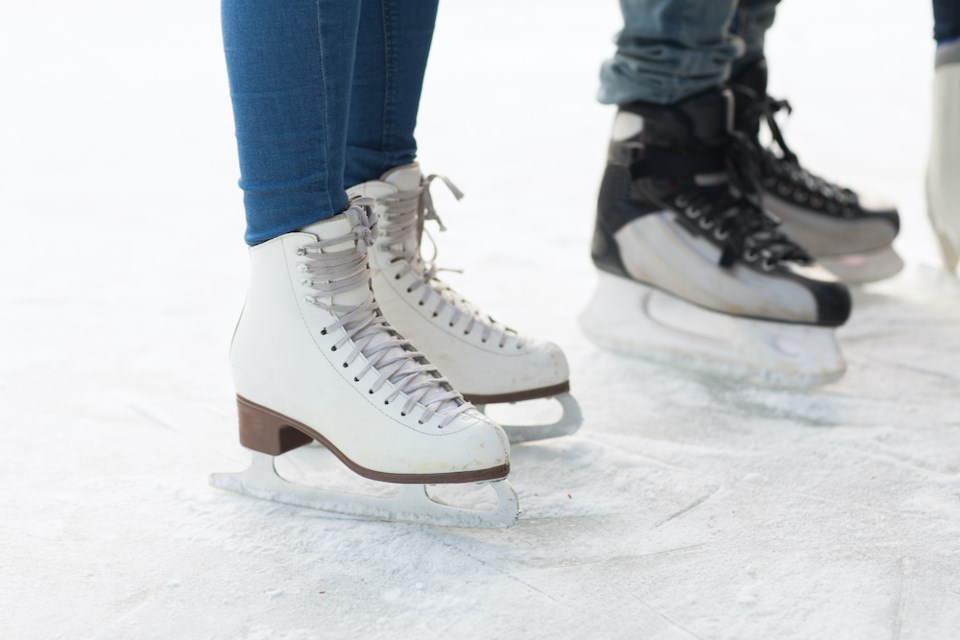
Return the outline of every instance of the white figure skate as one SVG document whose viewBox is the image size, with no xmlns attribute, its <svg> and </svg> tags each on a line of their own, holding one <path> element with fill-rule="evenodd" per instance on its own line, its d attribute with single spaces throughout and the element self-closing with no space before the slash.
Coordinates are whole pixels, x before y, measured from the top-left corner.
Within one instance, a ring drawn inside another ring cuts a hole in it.
<svg viewBox="0 0 960 640">
<path fill-rule="evenodd" d="M 880 198 L 857 193 L 816 176 L 804 168 L 786 143 L 774 116 L 779 109 L 791 110 L 787 101 L 776 100 L 767 95 L 767 65 L 763 58 L 743 68 L 730 82 L 736 96 L 735 129 L 747 135 L 755 147 L 763 205 L 781 221 L 784 231 L 816 259 L 818 263 L 846 283 L 861 284 L 891 277 L 902 269 L 904 264 L 892 245 L 901 227 L 896 206 Z M 760 144 L 759 135 L 762 122 L 766 124 L 778 152 Z"/>
<path fill-rule="evenodd" d="M 522 442 L 573 434 L 582 422 L 578 404 L 569 393 L 569 370 L 563 352 L 555 344 L 536 341 L 521 335 L 480 311 L 437 277 L 435 263 L 424 261 L 420 252 L 425 220 L 434 220 L 445 230 L 433 207 L 428 188 L 436 176 L 424 178 L 417 163 L 413 163 L 390 170 L 379 180 L 358 185 L 348 190 L 349 194 L 374 198 L 380 227 L 380 238 L 370 250 L 373 288 L 378 304 L 395 328 L 411 340 L 466 398 L 482 409 L 490 403 L 518 402 L 542 398 L 557 398 L 563 409 L 563 416 L 553 424 L 527 425 L 502 425 L 512 442 Z M 441 178 L 458 199 L 463 196 L 447 179 Z"/>
<path fill-rule="evenodd" d="M 255 453 L 252 466 L 244 473 L 212 475 L 213 486 L 260 498 L 352 516 L 453 526 L 509 527 L 519 514 L 516 496 L 505 479 L 509 471 L 509 445 L 504 432 L 452 389 L 427 360 L 389 326 L 375 304 L 370 287 L 367 248 L 378 236 L 370 201 L 354 200 L 345 213 L 251 248 L 251 286 L 230 350 L 238 398 L 240 442 Z M 355 473 L 373 480 L 407 486 L 388 498 L 331 492 L 292 485 L 278 476 L 272 458 L 315 440 L 322 443 Z M 489 510 L 466 509 L 437 502 L 427 495 L 425 485 L 447 483 L 491 483 L 498 497 L 497 506 Z"/>
<path fill-rule="evenodd" d="M 960 264 L 960 43 L 953 43 L 939 46 L 937 53 L 933 95 L 934 109 L 927 176 L 927 194 L 928 210 L 939 245 L 944 266 L 949 272 L 960 275 L 957 271 Z"/>
<path fill-rule="evenodd" d="M 729 92 L 718 90 L 697 95 L 670 107 L 640 103 L 622 106 L 615 122 L 608 163 L 601 190 L 591 257 L 601 272 L 600 287 L 581 320 L 583 331 L 600 346 L 735 379 L 787 386 L 809 386 L 836 380 L 846 368 L 833 331 L 847 320 L 851 305 L 849 292 L 776 227 L 777 223 L 745 195 L 755 186 L 749 143 L 731 133 L 729 125 L 732 102 Z"/>
</svg>

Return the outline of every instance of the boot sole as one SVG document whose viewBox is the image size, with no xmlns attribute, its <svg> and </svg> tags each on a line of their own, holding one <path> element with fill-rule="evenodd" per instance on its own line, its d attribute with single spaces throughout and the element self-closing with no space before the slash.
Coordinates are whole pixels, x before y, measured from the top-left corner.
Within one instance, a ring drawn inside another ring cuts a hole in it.
<svg viewBox="0 0 960 640">
<path fill-rule="evenodd" d="M 510 468 L 509 463 L 495 467 L 470 471 L 427 474 L 403 474 L 377 471 L 361 466 L 350 459 L 320 433 L 304 424 L 248 400 L 238 395 L 239 435 L 240 442 L 244 447 L 269 455 L 276 456 L 306 445 L 315 440 L 331 451 L 341 462 L 358 475 L 375 481 L 402 484 L 443 484 L 479 482 L 503 479 L 508 475 Z"/>
</svg>

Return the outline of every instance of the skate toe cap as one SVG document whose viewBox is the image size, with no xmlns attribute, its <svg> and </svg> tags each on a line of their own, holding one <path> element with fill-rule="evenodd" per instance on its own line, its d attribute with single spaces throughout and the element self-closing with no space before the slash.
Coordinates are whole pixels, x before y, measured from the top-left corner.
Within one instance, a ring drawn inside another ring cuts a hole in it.
<svg viewBox="0 0 960 640">
<path fill-rule="evenodd" d="M 486 418 L 482 421 L 472 420 L 469 426 L 447 436 L 452 441 L 444 446 L 449 452 L 449 463 L 452 469 L 458 471 L 467 471 L 508 467 L 510 455 L 510 447 L 507 435 L 499 425 Z M 503 477 L 507 476 L 504 470 Z"/>
</svg>

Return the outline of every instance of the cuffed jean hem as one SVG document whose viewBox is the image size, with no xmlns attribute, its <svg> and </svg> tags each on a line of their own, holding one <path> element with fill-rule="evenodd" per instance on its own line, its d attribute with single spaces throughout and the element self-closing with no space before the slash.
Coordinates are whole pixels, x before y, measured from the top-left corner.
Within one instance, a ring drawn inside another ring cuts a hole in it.
<svg viewBox="0 0 960 640">
<path fill-rule="evenodd" d="M 377 180 L 385 173 L 391 169 L 414 162 L 416 158 L 415 142 L 412 148 L 401 151 L 386 151 L 353 146 L 348 145 L 346 154 L 347 158 L 344 173 L 344 190 L 368 181 Z"/>
<path fill-rule="evenodd" d="M 248 218 L 248 224 L 244 239 L 247 245 L 254 246 L 284 234 L 292 232 L 310 224 L 333 217 L 346 209 L 349 203 L 346 193 L 342 192 L 338 197 L 329 197 L 334 209 L 317 208 L 316 203 L 320 199 L 307 194 L 283 200 L 286 206 L 282 209 L 272 209 L 261 204 L 255 206 L 247 205 L 248 210 L 257 210 L 257 216 Z M 327 202 L 327 196 L 321 199 Z"/>
<path fill-rule="evenodd" d="M 728 79 L 732 61 L 743 53 L 744 47 L 740 38 L 732 38 L 714 46 L 697 50 L 666 43 L 643 45 L 621 45 L 616 55 L 603 63 L 600 74 L 601 86 L 598 99 L 603 104 L 627 104 L 637 100 L 657 104 L 672 104 L 702 91 L 721 86 Z"/>
</svg>

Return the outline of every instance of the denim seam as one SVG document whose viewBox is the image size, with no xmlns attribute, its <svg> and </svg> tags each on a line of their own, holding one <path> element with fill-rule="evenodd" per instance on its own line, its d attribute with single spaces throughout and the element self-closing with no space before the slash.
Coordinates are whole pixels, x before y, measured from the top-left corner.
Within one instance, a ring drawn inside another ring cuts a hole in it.
<svg viewBox="0 0 960 640">
<path fill-rule="evenodd" d="M 393 36 L 396 29 L 396 22 L 393 12 L 393 5 L 390 0 L 381 0 L 384 35 L 384 88 L 383 127 L 381 143 L 381 173 L 391 168 L 387 166 L 390 155 L 392 132 L 394 125 L 394 105 L 391 98 L 396 92 L 392 90 L 395 82 L 396 56 L 396 48 Z"/>
<path fill-rule="evenodd" d="M 323 139 L 325 151 L 329 154 L 331 148 L 329 138 L 329 123 L 327 89 L 328 89 L 325 68 L 325 61 L 323 52 L 322 27 L 320 0 L 316 0 L 317 31 L 319 63 L 319 69 L 322 97 Z M 330 178 L 330 174 L 329 167 L 326 168 L 324 179 L 324 189 L 327 201 L 327 205 L 326 209 L 331 212 L 335 211 L 332 199 L 332 191 L 329 184 Z"/>
</svg>

